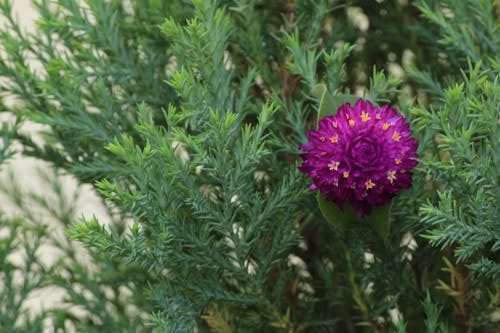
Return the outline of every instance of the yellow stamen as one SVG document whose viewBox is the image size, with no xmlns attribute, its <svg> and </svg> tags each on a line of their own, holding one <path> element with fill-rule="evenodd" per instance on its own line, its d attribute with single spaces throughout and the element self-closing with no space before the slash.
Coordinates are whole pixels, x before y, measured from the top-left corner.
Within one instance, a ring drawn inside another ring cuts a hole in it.
<svg viewBox="0 0 500 333">
<path fill-rule="evenodd" d="M 333 170 L 337 171 L 340 163 L 335 161 L 332 161 L 332 162 L 328 164 L 328 166 L 329 170 Z"/>
<path fill-rule="evenodd" d="M 395 131 L 392 136 L 392 139 L 395 141 L 399 141 L 401 137 L 402 136 L 398 133 L 400 132 Z"/>
<path fill-rule="evenodd" d="M 352 128 L 355 124 L 355 121 L 351 119 L 349 120 L 349 124 Z"/>
<path fill-rule="evenodd" d="M 386 122 L 387 123 L 384 123 L 382 128 L 383 128 L 384 131 L 388 129 L 390 125 L 390 124 Z"/>
<path fill-rule="evenodd" d="M 343 172 L 343 176 L 344 178 L 348 178 L 349 177 L 349 173 L 350 172 L 347 171 Z"/>
<path fill-rule="evenodd" d="M 365 187 L 367 190 L 372 188 L 375 187 L 375 183 L 373 183 L 371 179 L 367 179 L 369 180 L 365 182 Z"/>
<path fill-rule="evenodd" d="M 396 181 L 396 177 L 397 178 L 395 174 L 396 174 L 396 171 L 388 171 L 387 174 L 387 178 L 390 182 L 392 185 L 395 179 Z"/>
<path fill-rule="evenodd" d="M 395 164 L 398 165 L 401 163 L 401 159 L 397 158 L 395 158 L 394 161 Z"/>
<path fill-rule="evenodd" d="M 363 122 L 369 121 L 371 119 L 369 115 L 369 114 L 363 111 L 361 115 L 361 118 Z"/>
<path fill-rule="evenodd" d="M 335 135 L 330 138 L 331 143 L 337 143 L 338 141 L 338 135 Z"/>
</svg>

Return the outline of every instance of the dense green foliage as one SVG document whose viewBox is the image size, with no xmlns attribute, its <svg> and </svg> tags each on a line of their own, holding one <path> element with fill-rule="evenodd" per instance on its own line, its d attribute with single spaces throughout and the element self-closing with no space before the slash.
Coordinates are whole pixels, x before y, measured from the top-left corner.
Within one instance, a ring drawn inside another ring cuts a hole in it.
<svg viewBox="0 0 500 333">
<path fill-rule="evenodd" d="M 496 332 L 500 324 L 500 219 L 500 26 L 498 22 L 500 3 L 490 0 L 434 0 L 412 1 L 319 0 L 273 1 L 247 0 L 204 1 L 118 0 L 33 0 L 39 15 L 34 33 L 22 30 L 12 13 L 11 1 L 1 0 L 0 9 L 7 24 L 0 32 L 2 55 L 0 62 L 2 110 L 17 121 L 2 127 L 1 162 L 13 155 L 13 141 L 18 153 L 51 163 L 57 173 L 44 175 L 48 197 L 25 193 L 15 183 L 1 187 L 20 212 L 16 218 L 0 218 L 0 332 L 217 332 Z M 318 104 L 310 91 L 317 83 L 324 83 L 332 93 L 353 93 L 379 104 L 390 103 L 411 120 L 419 146 L 420 163 L 415 172 L 413 187 L 398 196 L 392 204 L 390 232 L 386 240 L 364 228 L 342 232 L 326 222 L 319 211 L 314 192 L 308 191 L 309 180 L 298 172 L 299 148 L 316 122 Z M 109 219 L 74 216 L 78 194 L 66 194 L 57 175 L 72 174 L 83 185 L 93 185 L 108 210 Z M 53 288 L 62 292 L 62 303 L 31 316 L 25 303 L 28 295 Z M 25 122 L 45 125 L 41 139 L 18 129 Z M 54 247 L 61 255 L 53 262 L 43 261 L 42 246 Z M 38 214 L 45 211 L 51 223 L 44 227 Z"/>
</svg>

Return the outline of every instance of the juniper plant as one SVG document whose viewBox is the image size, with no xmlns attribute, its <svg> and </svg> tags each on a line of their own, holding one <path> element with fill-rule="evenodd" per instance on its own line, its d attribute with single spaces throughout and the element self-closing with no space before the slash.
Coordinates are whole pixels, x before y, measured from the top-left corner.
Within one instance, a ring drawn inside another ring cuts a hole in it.
<svg viewBox="0 0 500 333">
<path fill-rule="evenodd" d="M 4 126 L 2 156 L 9 157 L 8 143 L 19 142 L 19 153 L 49 162 L 58 174 L 74 175 L 81 184 L 91 184 L 108 210 L 109 219 L 71 214 L 74 200 L 62 194 L 56 178 L 49 178 L 59 204 L 48 204 L 44 197 L 31 196 L 65 232 L 63 238 L 51 236 L 30 211 L 25 197 L 14 186 L 5 190 L 25 212 L 16 219 L 1 220 L 6 231 L 0 246 L 1 280 L 0 328 L 5 331 L 162 332 L 495 332 L 498 327 L 499 289 L 498 285 L 499 119 L 498 2 L 437 0 L 417 1 L 276 1 L 242 0 L 173 2 L 144 0 L 120 1 L 33 0 L 39 15 L 34 34 L 21 29 L 12 13 L 11 1 L 2 0 L 0 9 L 7 23 L 0 33 L 2 52 L 0 67 L 4 111 L 22 121 L 46 125 L 41 141 L 14 127 Z M 388 233 L 373 233 L 367 224 L 342 229 L 323 216 L 308 178 L 299 172 L 301 146 L 307 142 L 307 130 L 315 130 L 323 100 L 315 98 L 318 85 L 330 98 L 363 98 L 380 107 L 388 103 L 409 121 L 419 146 L 412 187 L 392 198 Z M 27 293 L 52 285 L 63 289 L 64 304 L 29 318 L 22 306 Z M 41 243 L 58 247 L 62 258 L 49 265 L 39 259 Z M 21 265 L 13 265 L 8 256 L 23 247 L 28 255 Z M 13 275 L 26 277 L 13 284 Z"/>
</svg>

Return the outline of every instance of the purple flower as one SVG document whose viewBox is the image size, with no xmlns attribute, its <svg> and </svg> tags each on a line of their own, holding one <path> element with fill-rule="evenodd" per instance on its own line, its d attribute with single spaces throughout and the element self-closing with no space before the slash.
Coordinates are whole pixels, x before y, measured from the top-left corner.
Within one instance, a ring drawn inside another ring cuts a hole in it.
<svg viewBox="0 0 500 333">
<path fill-rule="evenodd" d="M 412 182 L 412 174 L 408 171 L 417 165 L 417 140 L 409 137 L 412 133 L 404 117 L 398 115 L 395 110 L 386 105 L 380 108 L 373 105 L 369 101 L 358 100 L 354 107 L 347 103 L 341 106 L 335 116 L 326 116 L 319 121 L 318 130 L 310 130 L 308 134 L 308 143 L 301 146 L 303 162 L 299 169 L 313 179 L 312 191 L 317 189 L 326 196 L 327 200 L 335 202 L 341 209 L 345 202 L 351 204 L 361 217 L 370 214 L 373 206 L 382 206 L 387 203 L 401 190 L 410 187 Z"/>
</svg>

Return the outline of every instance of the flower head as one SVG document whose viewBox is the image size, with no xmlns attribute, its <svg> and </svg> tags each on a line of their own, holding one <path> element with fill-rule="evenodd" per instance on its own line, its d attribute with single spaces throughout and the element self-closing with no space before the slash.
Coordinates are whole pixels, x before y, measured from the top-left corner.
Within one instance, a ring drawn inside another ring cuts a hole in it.
<svg viewBox="0 0 500 333">
<path fill-rule="evenodd" d="M 327 200 L 334 201 L 341 209 L 345 202 L 351 204 L 357 211 L 360 216 L 370 214 L 373 206 L 382 206 L 391 200 L 400 190 L 410 187 L 412 182 L 412 174 L 408 171 L 417 165 L 417 140 L 409 137 L 412 133 L 404 117 L 398 115 L 395 110 L 386 105 L 380 108 L 373 105 L 369 101 L 358 100 L 353 107 L 348 102 L 340 107 L 336 115 L 322 118 L 319 122 L 317 130 L 310 130 L 308 134 L 308 143 L 301 146 L 303 162 L 299 169 L 313 179 L 312 191 L 317 189 L 326 196 Z"/>
</svg>

